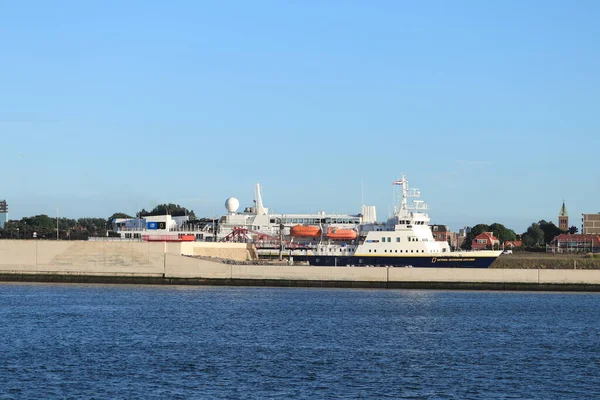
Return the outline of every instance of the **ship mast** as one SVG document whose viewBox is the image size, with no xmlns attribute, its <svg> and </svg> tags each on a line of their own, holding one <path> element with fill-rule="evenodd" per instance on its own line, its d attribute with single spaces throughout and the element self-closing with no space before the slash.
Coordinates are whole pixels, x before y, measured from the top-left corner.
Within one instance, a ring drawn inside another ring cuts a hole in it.
<svg viewBox="0 0 600 400">
<path fill-rule="evenodd" d="M 261 188 L 259 183 L 257 183 L 256 186 L 256 214 L 259 215 L 265 215 L 266 213 L 263 205 L 261 193 Z"/>
<path fill-rule="evenodd" d="M 408 181 L 405 174 L 402 174 L 402 179 L 393 182 L 394 187 L 399 186 L 401 190 L 397 190 L 396 197 L 394 204 L 394 212 L 396 217 L 405 217 L 412 211 L 422 211 L 427 210 L 427 204 L 421 200 L 413 200 L 412 205 L 408 204 L 408 197 L 416 198 L 420 197 L 420 189 L 409 189 L 408 185 Z"/>
</svg>

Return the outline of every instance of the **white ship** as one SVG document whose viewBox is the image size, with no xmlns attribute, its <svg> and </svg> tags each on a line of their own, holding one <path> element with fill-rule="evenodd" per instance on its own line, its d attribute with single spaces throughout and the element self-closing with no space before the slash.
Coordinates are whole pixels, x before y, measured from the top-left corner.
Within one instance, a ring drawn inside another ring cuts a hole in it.
<svg viewBox="0 0 600 400">
<path fill-rule="evenodd" d="M 238 212 L 240 204 L 238 199 L 230 197 L 225 202 L 227 213 L 218 219 L 200 226 L 192 224 L 187 216 L 176 217 L 168 215 L 149 216 L 142 218 L 131 218 L 117 219 L 113 221 L 113 229 L 124 239 L 156 241 L 216 241 L 249 242 L 255 243 L 259 248 L 279 248 L 283 242 L 285 248 L 313 247 L 325 240 L 336 238 L 358 237 L 358 232 L 361 226 L 367 223 L 376 223 L 376 210 L 374 206 L 363 206 L 361 214 L 343 214 L 320 212 L 309 214 L 283 214 L 272 213 L 263 205 L 261 184 L 256 184 L 254 205 Z"/>
<path fill-rule="evenodd" d="M 394 186 L 400 189 L 398 199 L 394 207 L 394 216 L 384 224 L 370 223 L 359 225 L 358 238 L 351 240 L 325 240 L 310 249 L 290 251 L 295 260 L 308 261 L 310 265 L 325 266 L 390 266 L 413 267 L 458 267 L 487 268 L 500 255 L 501 251 L 486 250 L 478 251 L 458 251 L 452 252 L 447 242 L 435 241 L 429 223 L 431 218 L 426 214 L 427 204 L 420 200 L 412 200 L 409 205 L 409 199 L 421 197 L 418 189 L 409 189 L 407 178 L 403 175 L 403 179 L 393 182 Z"/>
</svg>

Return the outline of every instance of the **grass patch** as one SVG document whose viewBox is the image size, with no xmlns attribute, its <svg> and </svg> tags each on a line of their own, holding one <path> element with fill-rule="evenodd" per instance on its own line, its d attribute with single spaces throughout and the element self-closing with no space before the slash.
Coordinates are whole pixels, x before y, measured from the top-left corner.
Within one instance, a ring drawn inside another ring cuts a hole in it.
<svg viewBox="0 0 600 400">
<path fill-rule="evenodd" d="M 600 269 L 600 254 L 558 254 L 530 252 L 518 252 L 518 253 L 507 255 L 500 255 L 489 268 L 521 269 Z"/>
</svg>

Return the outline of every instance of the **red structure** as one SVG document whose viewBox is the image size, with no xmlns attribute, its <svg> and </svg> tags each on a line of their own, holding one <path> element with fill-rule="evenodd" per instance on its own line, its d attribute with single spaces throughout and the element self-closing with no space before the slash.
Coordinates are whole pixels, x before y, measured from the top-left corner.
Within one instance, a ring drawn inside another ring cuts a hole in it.
<svg viewBox="0 0 600 400">
<path fill-rule="evenodd" d="M 451 233 L 447 225 L 431 225 L 431 228 L 433 236 L 436 241 L 448 242 L 451 237 Z"/>
<path fill-rule="evenodd" d="M 191 242 L 195 241 L 195 236 L 192 234 L 172 234 L 170 235 L 142 235 L 142 240 L 145 241 L 173 242 Z"/>
<path fill-rule="evenodd" d="M 522 247 L 523 243 L 522 240 L 515 240 L 511 241 L 507 241 L 504 243 L 504 247 L 507 249 L 511 249 L 517 247 Z"/>
<path fill-rule="evenodd" d="M 547 252 L 553 252 L 557 253 L 572 252 L 595 253 L 600 252 L 600 235 L 582 234 L 561 234 L 556 236 L 547 247 Z"/>
<path fill-rule="evenodd" d="M 282 241 L 277 237 L 256 231 L 252 231 L 246 228 L 239 228 L 235 227 L 229 234 L 220 240 L 220 242 L 251 243 L 253 243 L 257 249 L 261 248 L 266 249 L 279 249 L 282 244 L 285 249 L 302 249 L 306 247 L 286 240 Z"/>
<path fill-rule="evenodd" d="M 493 249 L 495 245 L 499 246 L 500 242 L 499 239 L 494 236 L 492 232 L 483 232 L 475 237 L 472 241 L 472 245 L 471 246 L 472 250 L 478 250 Z"/>
<path fill-rule="evenodd" d="M 558 222 L 559 220 L 559 227 L 562 231 L 566 231 L 569 229 L 568 222 L 568 214 L 564 200 L 561 209 L 559 213 Z"/>
</svg>

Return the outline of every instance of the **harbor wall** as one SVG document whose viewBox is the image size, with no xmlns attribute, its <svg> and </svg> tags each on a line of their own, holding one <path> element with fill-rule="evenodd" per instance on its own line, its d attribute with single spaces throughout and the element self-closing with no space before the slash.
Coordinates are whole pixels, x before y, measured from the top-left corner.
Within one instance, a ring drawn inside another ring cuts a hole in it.
<svg viewBox="0 0 600 400">
<path fill-rule="evenodd" d="M 55 241 L 0 240 L 0 271 L 29 274 L 42 273 L 48 274 L 57 273 L 100 275 L 129 275 L 162 276 L 164 272 L 165 254 L 170 251 L 178 253 L 180 249 L 168 243 L 128 242 Z"/>
<path fill-rule="evenodd" d="M 205 242 L 190 242 L 188 243 L 181 243 L 181 254 L 191 256 L 220 258 L 237 261 L 245 261 L 258 259 L 255 248 L 252 244 L 240 243 Z"/>
<path fill-rule="evenodd" d="M 234 263 L 225 263 L 183 255 L 191 252 L 195 254 L 195 247 L 185 243 L 46 241 L 0 240 L 0 281 L 43 281 L 125 283 L 187 284 L 355 287 L 514 290 L 579 290 L 600 291 L 600 270 L 488 269 L 435 268 L 343 267 L 319 267 L 276 265 L 242 265 Z M 228 250 L 243 252 L 249 251 L 246 245 L 237 245 Z"/>
</svg>

